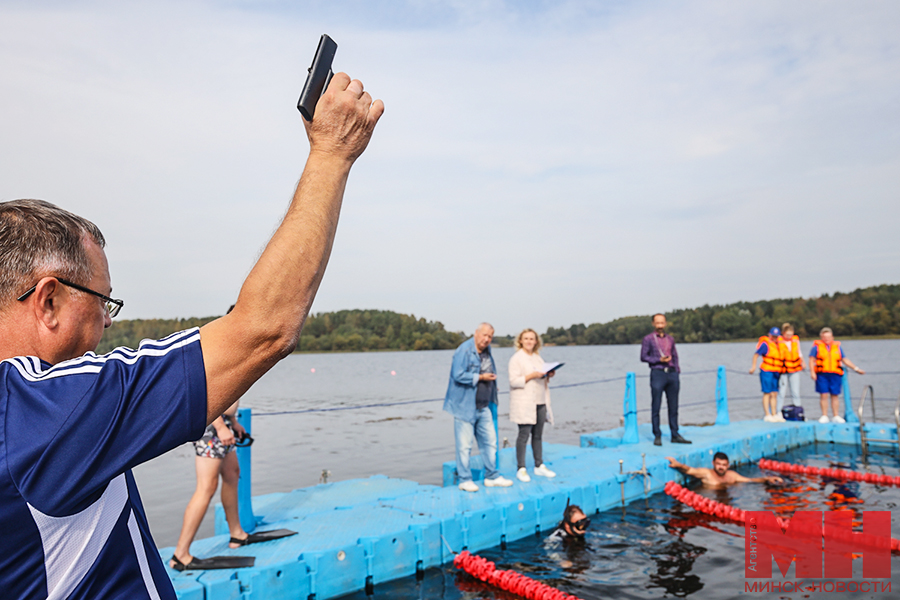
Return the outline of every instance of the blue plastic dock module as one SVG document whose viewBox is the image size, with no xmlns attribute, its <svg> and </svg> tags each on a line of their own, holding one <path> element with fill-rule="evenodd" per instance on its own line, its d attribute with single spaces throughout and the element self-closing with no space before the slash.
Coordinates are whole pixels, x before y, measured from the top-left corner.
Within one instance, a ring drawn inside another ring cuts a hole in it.
<svg viewBox="0 0 900 600">
<path fill-rule="evenodd" d="M 694 444 L 653 446 L 649 424 L 638 427 L 639 443 L 620 445 L 622 429 L 582 435 L 582 447 L 545 443 L 545 461 L 558 475 L 553 479 L 535 477 L 527 484 L 516 481 L 511 488 L 482 488 L 476 493 L 460 492 L 453 482 L 454 463 L 445 463 L 445 488 L 381 476 L 331 483 L 252 499 L 258 530 L 286 527 L 299 532 L 296 536 L 232 550 L 227 547 L 228 537 L 222 517 L 217 515 L 217 536 L 195 542 L 190 550 L 196 555 L 256 555 L 256 567 L 229 571 L 170 572 L 179 598 L 186 600 L 272 600 L 310 598 L 326 600 L 451 561 L 452 551 L 466 549 L 475 552 L 548 530 L 557 524 L 567 501 L 580 505 L 588 514 L 618 506 L 660 491 L 668 480 L 683 481 L 684 476 L 669 468 L 664 456 L 671 455 L 690 466 L 708 466 L 715 451 L 725 451 L 735 463 L 744 463 L 813 442 L 859 443 L 858 424 L 820 424 L 816 422 L 767 423 L 762 421 L 745 421 L 724 426 L 684 427 L 683 432 Z M 516 468 L 514 448 L 500 452 L 500 471 L 512 479 Z M 875 436 L 891 438 L 896 426 L 875 422 L 866 426 Z M 172 554 L 172 547 L 160 551 L 165 560 Z M 473 466 L 481 467 L 478 456 L 472 458 Z"/>
</svg>

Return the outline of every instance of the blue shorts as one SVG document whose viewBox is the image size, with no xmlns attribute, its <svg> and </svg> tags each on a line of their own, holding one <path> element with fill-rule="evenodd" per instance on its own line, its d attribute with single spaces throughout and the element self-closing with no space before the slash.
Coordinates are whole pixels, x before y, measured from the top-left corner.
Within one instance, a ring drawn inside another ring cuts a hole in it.
<svg viewBox="0 0 900 600">
<path fill-rule="evenodd" d="M 841 394 L 842 390 L 842 375 L 834 373 L 817 373 L 817 377 L 815 385 L 815 389 L 817 393 L 821 394 L 825 393 L 837 396 Z"/>
<path fill-rule="evenodd" d="M 763 395 L 774 392 L 778 392 L 780 373 L 761 370 L 760 373 L 760 381 Z"/>
</svg>

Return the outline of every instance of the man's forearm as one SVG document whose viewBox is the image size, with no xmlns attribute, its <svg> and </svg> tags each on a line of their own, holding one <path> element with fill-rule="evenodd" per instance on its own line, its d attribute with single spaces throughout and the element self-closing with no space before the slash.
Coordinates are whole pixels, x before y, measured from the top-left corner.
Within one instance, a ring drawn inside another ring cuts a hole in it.
<svg viewBox="0 0 900 600">
<path fill-rule="evenodd" d="M 321 281 L 332 249 L 344 192 L 351 165 L 346 161 L 311 153 L 286 215 L 242 287 L 235 310 L 248 311 L 263 318 L 259 325 L 287 345 L 286 351 L 292 350 Z"/>
<path fill-rule="evenodd" d="M 373 102 L 358 80 L 352 80 L 345 73 L 337 73 L 317 105 L 315 121 L 306 124 L 310 145 L 310 154 L 290 205 L 283 220 L 245 281 L 233 311 L 227 315 L 201 328 L 201 342 L 207 381 L 207 405 L 208 421 L 213 419 L 241 396 L 264 373 L 295 348 L 304 322 L 323 276 L 331 252 L 347 179 L 352 165 L 365 148 L 383 109 L 381 100 Z"/>
</svg>

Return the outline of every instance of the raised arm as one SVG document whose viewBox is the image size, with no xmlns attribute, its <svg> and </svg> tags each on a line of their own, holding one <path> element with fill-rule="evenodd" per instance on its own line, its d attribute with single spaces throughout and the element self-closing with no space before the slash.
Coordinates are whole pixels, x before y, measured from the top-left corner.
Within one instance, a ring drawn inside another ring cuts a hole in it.
<svg viewBox="0 0 900 600">
<path fill-rule="evenodd" d="M 201 343 L 207 381 L 207 420 L 211 422 L 248 390 L 250 386 L 275 364 L 293 351 L 325 270 L 331 251 L 346 183 L 352 165 L 365 149 L 385 105 L 379 100 L 374 102 L 358 80 L 352 80 L 344 73 L 337 73 L 333 78 L 326 92 L 318 102 L 313 123 L 305 123 L 310 145 L 310 153 L 292 201 L 283 220 L 245 281 L 232 313 L 201 327 Z"/>
<path fill-rule="evenodd" d="M 728 483 L 740 483 L 747 482 L 758 483 L 781 484 L 783 483 L 783 479 L 777 476 L 767 476 L 752 478 L 746 477 L 734 471 L 728 471 Z"/>
<path fill-rule="evenodd" d="M 690 467 L 679 462 L 673 457 L 666 457 L 670 464 L 670 467 L 679 471 L 685 474 L 699 478 L 703 478 L 708 469 Z"/>
</svg>

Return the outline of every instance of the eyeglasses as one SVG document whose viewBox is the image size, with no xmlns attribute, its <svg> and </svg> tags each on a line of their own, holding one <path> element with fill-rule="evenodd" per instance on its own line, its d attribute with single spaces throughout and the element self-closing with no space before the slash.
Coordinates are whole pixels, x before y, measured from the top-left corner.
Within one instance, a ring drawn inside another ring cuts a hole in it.
<svg viewBox="0 0 900 600">
<path fill-rule="evenodd" d="M 585 517 L 575 522 L 569 522 L 569 525 L 575 529 L 584 531 L 589 527 L 590 523 L 590 518 Z"/>
<path fill-rule="evenodd" d="M 117 316 L 124 305 L 124 301 L 119 299 L 114 299 L 83 286 L 74 283 L 59 277 L 55 277 L 56 280 L 64 285 L 78 290 L 98 297 L 105 301 L 105 308 L 111 319 Z M 23 294 L 17 298 L 17 301 L 23 301 L 31 295 L 36 290 L 37 284 L 36 284 Z"/>
</svg>

